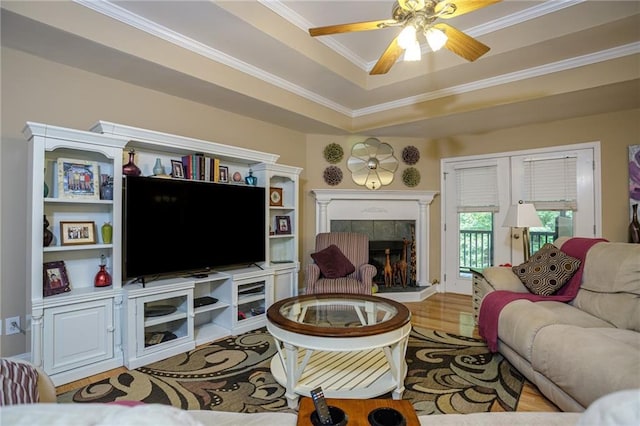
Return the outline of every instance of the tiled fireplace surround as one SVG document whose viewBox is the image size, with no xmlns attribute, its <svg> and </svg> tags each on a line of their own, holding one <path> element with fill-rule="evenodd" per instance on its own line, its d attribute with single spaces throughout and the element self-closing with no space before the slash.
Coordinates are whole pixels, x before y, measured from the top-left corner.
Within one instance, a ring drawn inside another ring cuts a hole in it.
<svg viewBox="0 0 640 426">
<path fill-rule="evenodd" d="M 354 231 L 368 234 L 370 241 L 401 241 L 404 236 L 410 239 L 410 227 L 415 223 L 416 280 L 407 291 L 398 286 L 384 292 L 384 296 L 401 302 L 420 301 L 435 292 L 429 281 L 428 247 L 429 237 L 429 207 L 437 192 L 432 191 L 360 190 L 345 190 L 315 189 L 311 191 L 316 200 L 316 233 L 336 231 Z M 408 253 L 406 262 L 410 263 Z"/>
</svg>

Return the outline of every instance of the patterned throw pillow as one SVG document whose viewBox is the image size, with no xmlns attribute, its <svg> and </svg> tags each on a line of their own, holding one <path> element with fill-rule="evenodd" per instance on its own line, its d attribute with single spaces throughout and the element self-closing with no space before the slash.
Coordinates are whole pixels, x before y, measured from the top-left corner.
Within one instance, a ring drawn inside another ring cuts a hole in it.
<svg viewBox="0 0 640 426">
<path fill-rule="evenodd" d="M 573 275 L 578 269 L 581 263 L 579 259 L 567 255 L 552 244 L 547 243 L 526 262 L 512 268 L 513 272 L 519 277 L 522 282 L 529 290 L 532 294 L 548 296 L 555 293 L 570 280 Z"/>
<path fill-rule="evenodd" d="M 37 403 L 39 398 L 39 395 L 37 386 L 38 374 L 35 368 L 29 364 L 20 362 L 16 362 L 5 358 L 0 359 L 0 406 L 7 405 Z"/>
<path fill-rule="evenodd" d="M 355 267 L 336 245 L 332 244 L 326 248 L 310 255 L 313 259 L 320 269 L 322 276 L 326 278 L 338 278 L 347 276 L 355 271 Z"/>
</svg>

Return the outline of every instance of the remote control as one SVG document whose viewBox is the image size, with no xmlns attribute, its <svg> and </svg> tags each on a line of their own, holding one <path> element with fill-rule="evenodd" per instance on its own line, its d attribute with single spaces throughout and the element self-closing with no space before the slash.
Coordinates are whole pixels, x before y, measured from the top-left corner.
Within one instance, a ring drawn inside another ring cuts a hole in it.
<svg viewBox="0 0 640 426">
<path fill-rule="evenodd" d="M 325 400 L 323 391 L 321 387 L 317 387 L 310 392 L 311 397 L 314 403 L 318 417 L 321 423 L 321 424 L 328 425 L 334 424 L 330 414 L 329 409 Z"/>
</svg>

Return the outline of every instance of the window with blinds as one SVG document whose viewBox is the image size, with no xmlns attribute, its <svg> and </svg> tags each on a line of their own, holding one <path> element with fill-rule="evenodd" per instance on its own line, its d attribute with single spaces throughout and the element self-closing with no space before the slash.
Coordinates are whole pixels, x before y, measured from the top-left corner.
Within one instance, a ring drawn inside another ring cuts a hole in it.
<svg viewBox="0 0 640 426">
<path fill-rule="evenodd" d="M 524 200 L 535 205 L 536 210 L 577 210 L 577 157 L 564 157 L 557 158 L 524 160 L 523 164 L 524 172 L 523 180 Z"/>
<path fill-rule="evenodd" d="M 456 178 L 457 208 L 458 212 L 499 212 L 497 172 L 497 166 L 480 166 L 482 167 L 459 168 L 455 170 Z"/>
</svg>

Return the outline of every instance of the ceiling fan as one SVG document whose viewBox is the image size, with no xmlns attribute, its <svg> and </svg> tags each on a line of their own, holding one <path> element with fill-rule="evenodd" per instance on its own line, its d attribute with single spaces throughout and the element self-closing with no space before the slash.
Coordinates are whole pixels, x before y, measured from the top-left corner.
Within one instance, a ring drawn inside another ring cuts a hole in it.
<svg viewBox="0 0 640 426">
<path fill-rule="evenodd" d="M 391 42 L 369 73 L 371 75 L 386 74 L 404 51 L 406 60 L 420 60 L 421 55 L 420 46 L 416 36 L 423 33 L 433 52 L 444 46 L 451 51 L 469 61 L 474 61 L 489 51 L 489 47 L 470 36 L 446 23 L 434 22 L 439 19 L 450 19 L 496 3 L 502 0 L 396 0 L 392 9 L 392 19 L 342 24 L 313 28 L 309 28 L 310 36 L 318 36 L 352 32 L 374 30 L 391 27 L 402 27 L 403 29 Z"/>
</svg>

